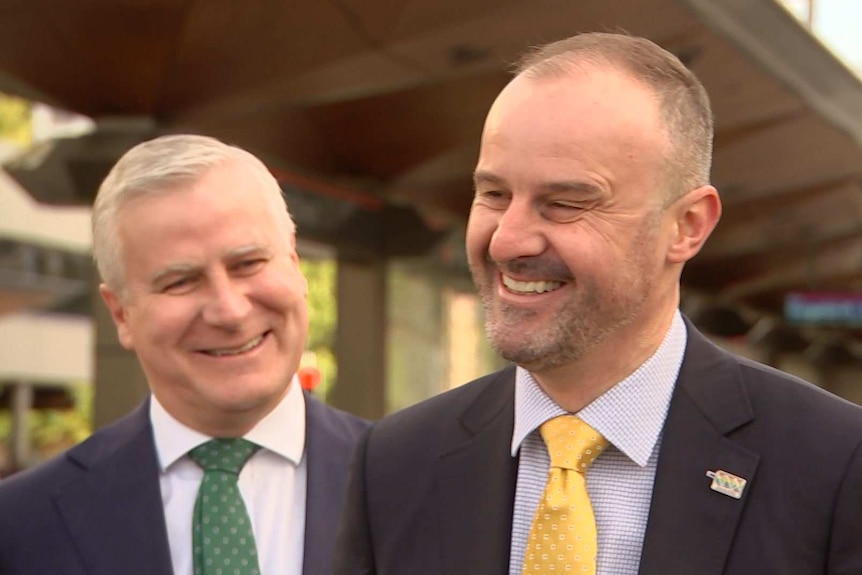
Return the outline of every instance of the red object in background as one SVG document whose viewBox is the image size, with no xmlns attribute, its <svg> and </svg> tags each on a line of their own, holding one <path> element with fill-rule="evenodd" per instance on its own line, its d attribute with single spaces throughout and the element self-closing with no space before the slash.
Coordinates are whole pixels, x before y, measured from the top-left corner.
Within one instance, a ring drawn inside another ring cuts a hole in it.
<svg viewBox="0 0 862 575">
<path fill-rule="evenodd" d="M 320 371 L 314 367 L 306 366 L 299 369 L 297 373 L 301 386 L 304 390 L 308 390 L 310 391 L 316 388 L 320 382 L 321 376 Z"/>
</svg>

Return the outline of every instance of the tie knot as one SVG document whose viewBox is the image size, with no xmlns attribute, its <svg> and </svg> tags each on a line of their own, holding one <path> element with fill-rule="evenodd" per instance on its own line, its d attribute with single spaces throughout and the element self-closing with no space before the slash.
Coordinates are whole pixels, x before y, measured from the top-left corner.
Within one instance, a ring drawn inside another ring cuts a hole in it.
<svg viewBox="0 0 862 575">
<path fill-rule="evenodd" d="M 189 451 L 188 456 L 205 471 L 221 471 L 237 475 L 250 457 L 259 449 L 257 445 L 241 438 L 230 438 L 228 439 L 213 439 Z"/>
<path fill-rule="evenodd" d="M 608 445 L 608 441 L 595 430 L 576 416 L 564 415 L 545 422 L 540 429 L 542 437 L 547 447 L 552 467 L 568 469 L 584 473 L 593 462 Z"/>
</svg>

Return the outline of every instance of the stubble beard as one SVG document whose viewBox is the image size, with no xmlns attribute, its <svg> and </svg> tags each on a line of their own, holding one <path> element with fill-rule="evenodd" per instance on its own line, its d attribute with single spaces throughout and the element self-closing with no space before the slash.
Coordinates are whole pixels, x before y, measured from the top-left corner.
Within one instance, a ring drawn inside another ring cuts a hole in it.
<svg viewBox="0 0 862 575">
<path fill-rule="evenodd" d="M 493 349 L 502 357 L 534 373 L 546 371 L 574 363 L 621 328 L 631 323 L 637 312 L 621 302 L 600 302 L 593 289 L 586 289 L 554 312 L 544 311 L 549 317 L 543 321 L 535 310 L 527 310 L 498 302 L 491 296 L 482 296 L 486 314 L 485 328 L 487 336 Z M 534 328 L 527 328 L 531 323 L 538 323 Z"/>
<path fill-rule="evenodd" d="M 634 243 L 629 260 L 622 264 L 630 271 L 617 280 L 610 289 L 601 287 L 589 278 L 574 279 L 568 289 L 574 288 L 573 294 L 556 310 L 544 309 L 539 311 L 502 303 L 496 298 L 495 271 L 487 261 L 482 269 L 473 269 L 473 276 L 485 310 L 485 331 L 492 348 L 502 357 L 534 373 L 552 370 L 581 360 L 585 355 L 612 335 L 632 324 L 642 312 L 654 287 L 653 277 L 648 267 L 646 247 L 650 245 L 650 231 L 644 229 Z"/>
</svg>

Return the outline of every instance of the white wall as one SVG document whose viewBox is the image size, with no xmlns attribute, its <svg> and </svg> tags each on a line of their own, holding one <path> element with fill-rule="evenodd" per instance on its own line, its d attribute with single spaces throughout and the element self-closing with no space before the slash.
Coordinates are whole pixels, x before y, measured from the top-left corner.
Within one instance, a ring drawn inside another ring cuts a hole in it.
<svg viewBox="0 0 862 575">
<path fill-rule="evenodd" d="M 42 383 L 90 383 L 92 375 L 92 359 L 93 325 L 89 317 L 41 314 L 29 312 L 0 315 L 0 379 L 11 381 L 34 381 Z"/>
<path fill-rule="evenodd" d="M 38 204 L 5 170 L 0 170 L 0 238 L 5 237 L 52 247 L 57 247 L 81 253 L 89 252 L 91 244 L 90 219 L 90 206 L 60 207 Z M 11 147 L 0 144 L 0 163 L 8 158 L 15 152 Z"/>
</svg>

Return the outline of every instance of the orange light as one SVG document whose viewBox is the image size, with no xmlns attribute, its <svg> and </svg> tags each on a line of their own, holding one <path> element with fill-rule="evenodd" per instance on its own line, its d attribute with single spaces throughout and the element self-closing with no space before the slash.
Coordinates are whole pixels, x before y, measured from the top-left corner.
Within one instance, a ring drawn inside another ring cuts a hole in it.
<svg viewBox="0 0 862 575">
<path fill-rule="evenodd" d="M 305 390 L 311 391 L 317 387 L 320 382 L 321 376 L 320 372 L 316 367 L 304 366 L 299 369 L 297 373 L 301 387 Z"/>
</svg>

